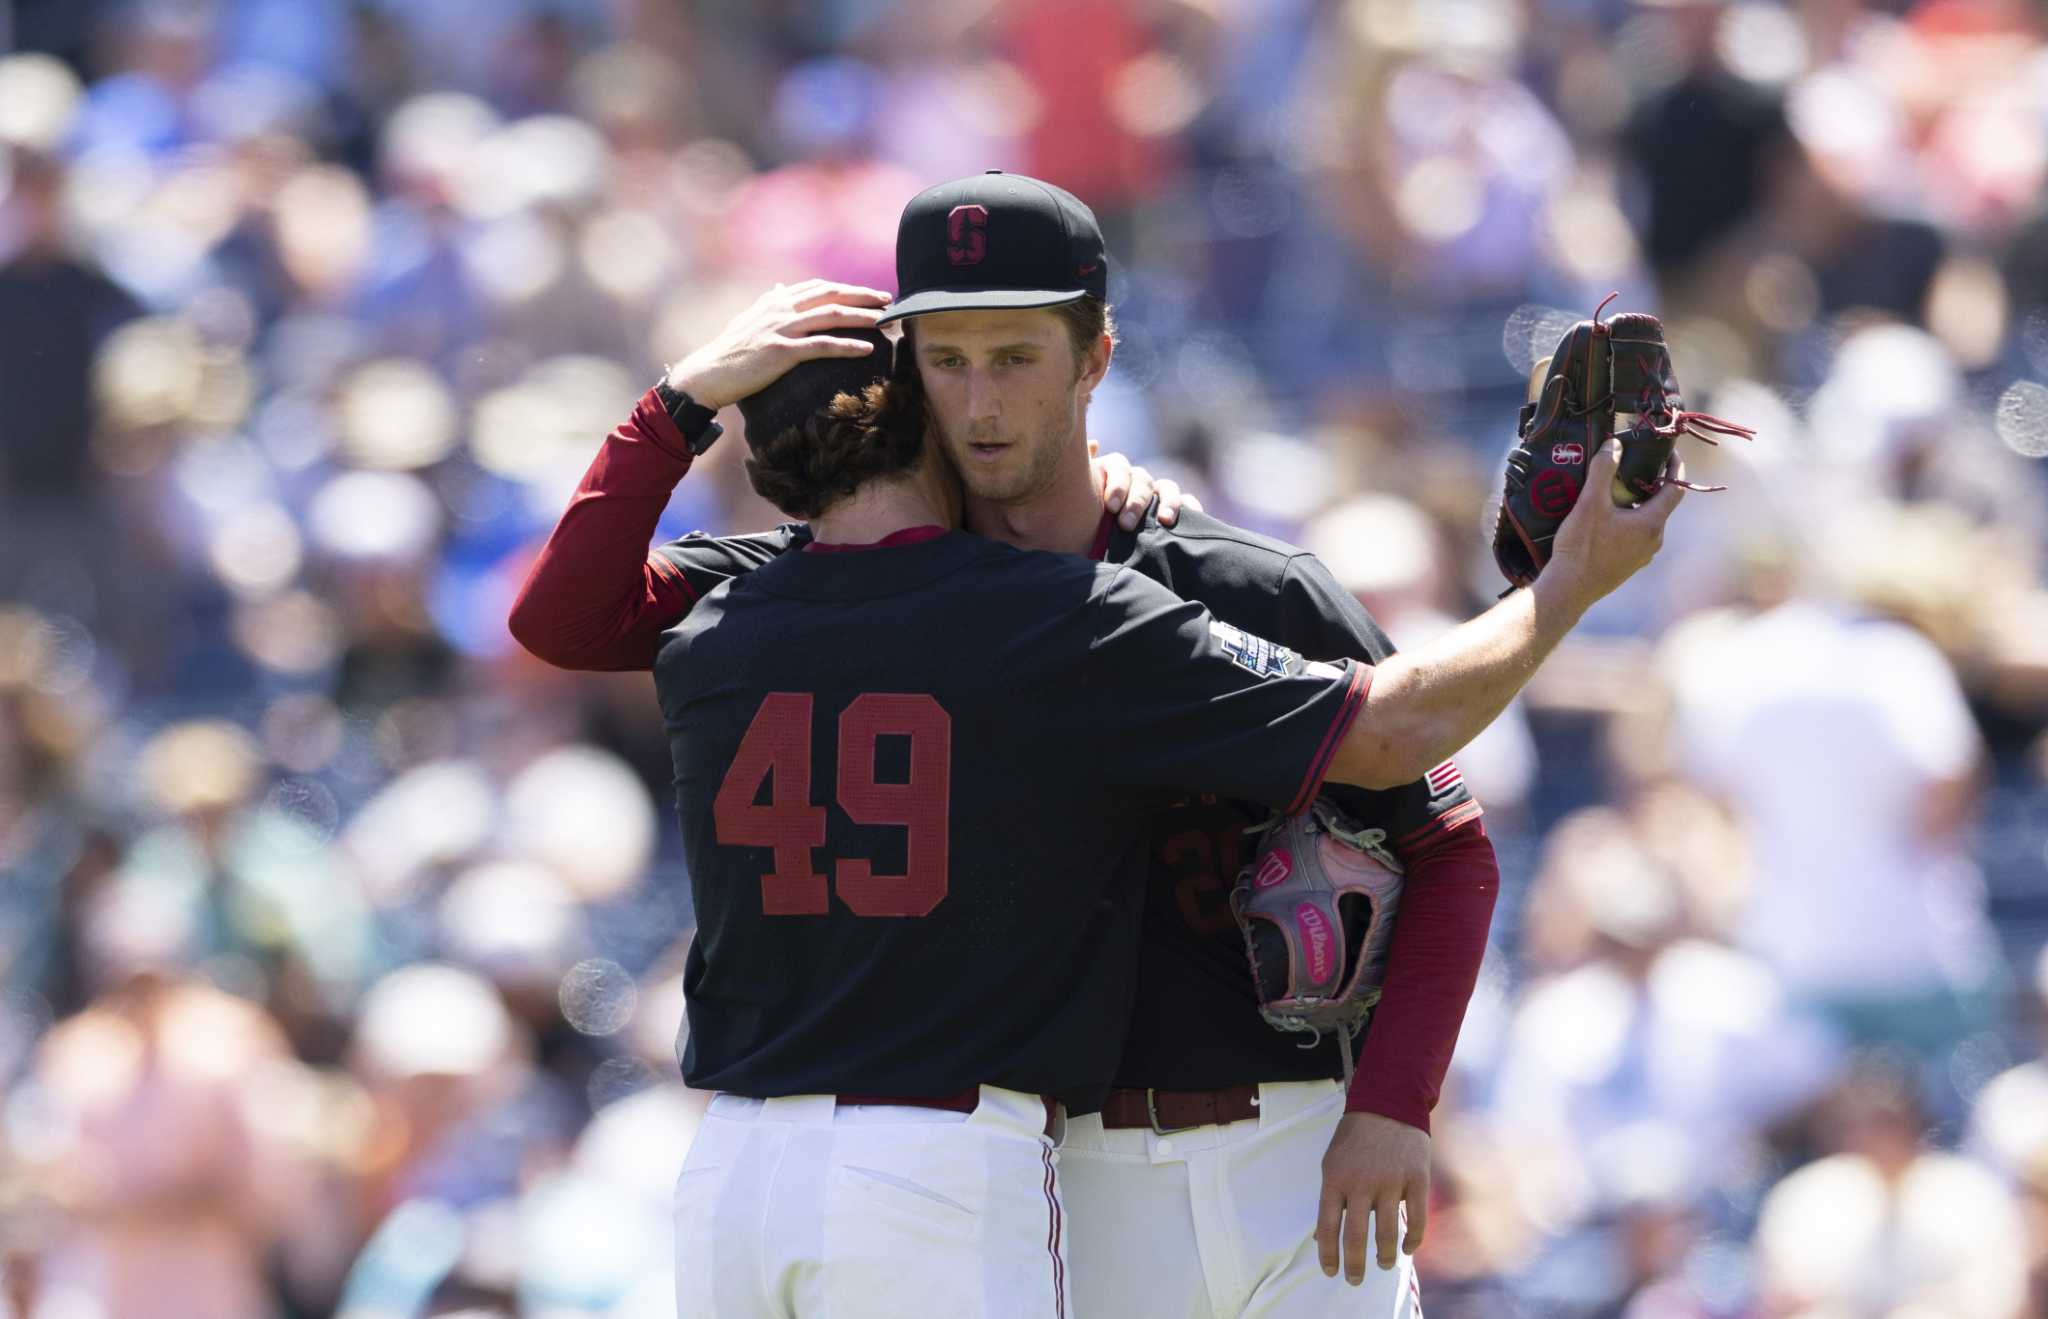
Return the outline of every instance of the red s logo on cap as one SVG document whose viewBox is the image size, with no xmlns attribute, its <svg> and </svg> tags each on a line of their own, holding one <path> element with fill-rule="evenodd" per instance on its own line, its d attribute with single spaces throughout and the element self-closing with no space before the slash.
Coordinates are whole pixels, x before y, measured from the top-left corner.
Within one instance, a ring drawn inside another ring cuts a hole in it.
<svg viewBox="0 0 2048 1319">
<path fill-rule="evenodd" d="M 988 215 L 986 208 L 977 204 L 963 204 L 952 209 L 948 218 L 948 239 L 947 254 L 951 265 L 968 266 L 979 264 L 986 256 L 986 230 Z"/>
</svg>

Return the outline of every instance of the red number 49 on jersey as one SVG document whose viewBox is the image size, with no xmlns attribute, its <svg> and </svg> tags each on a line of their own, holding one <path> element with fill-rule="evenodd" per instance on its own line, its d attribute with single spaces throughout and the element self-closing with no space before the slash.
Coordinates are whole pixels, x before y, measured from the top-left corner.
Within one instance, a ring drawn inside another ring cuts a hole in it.
<svg viewBox="0 0 2048 1319">
<path fill-rule="evenodd" d="M 930 695 L 868 693 L 859 696 L 839 715 L 836 741 L 838 805 L 854 824 L 900 826 L 908 831 L 906 874 L 878 876 L 867 858 L 840 857 L 831 882 L 845 905 L 859 916 L 927 916 L 947 894 L 951 763 L 951 716 Z M 773 869 L 761 877 L 764 915 L 822 915 L 830 907 L 826 876 L 813 870 L 812 850 L 827 844 L 827 809 L 811 802 L 814 696 L 809 693 L 769 693 L 748 728 L 712 805 L 716 840 L 723 845 L 772 848 Z M 910 749 L 907 783 L 877 782 L 876 751 L 880 736 L 906 736 Z M 768 805 L 756 804 L 764 777 L 773 776 Z"/>
</svg>

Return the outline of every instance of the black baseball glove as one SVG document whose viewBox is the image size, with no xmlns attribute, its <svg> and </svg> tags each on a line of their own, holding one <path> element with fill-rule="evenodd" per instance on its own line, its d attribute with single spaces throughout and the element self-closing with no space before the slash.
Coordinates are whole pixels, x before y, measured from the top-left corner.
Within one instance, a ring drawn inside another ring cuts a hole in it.
<svg viewBox="0 0 2048 1319">
<path fill-rule="evenodd" d="M 1617 505 L 1630 506 L 1652 496 L 1667 480 L 1691 490 L 1712 491 L 1726 487 L 1697 485 L 1677 478 L 1670 470 L 1675 443 L 1684 434 L 1717 444 L 1716 435 L 1752 437 L 1753 429 L 1702 413 L 1685 411 L 1660 321 L 1647 313 L 1622 313 L 1603 323 L 1604 300 L 1591 321 L 1580 321 L 1564 334 L 1554 354 L 1532 372 L 1529 403 L 1521 410 L 1519 443 L 1508 458 L 1504 492 L 1494 532 L 1495 559 L 1512 586 L 1528 586 L 1548 563 L 1556 531 L 1578 500 L 1588 463 L 1610 437 L 1620 440 L 1621 452 L 1611 494 Z"/>
</svg>

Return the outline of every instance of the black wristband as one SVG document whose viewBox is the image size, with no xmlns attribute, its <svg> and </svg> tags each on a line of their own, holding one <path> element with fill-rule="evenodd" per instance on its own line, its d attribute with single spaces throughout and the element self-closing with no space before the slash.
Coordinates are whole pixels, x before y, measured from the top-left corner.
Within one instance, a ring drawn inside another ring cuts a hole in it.
<svg viewBox="0 0 2048 1319">
<path fill-rule="evenodd" d="M 701 456 L 723 434 L 723 427 L 715 420 L 716 410 L 700 404 L 685 392 L 672 388 L 665 377 L 654 387 L 657 397 L 681 436 L 686 447 L 693 456 Z"/>
</svg>

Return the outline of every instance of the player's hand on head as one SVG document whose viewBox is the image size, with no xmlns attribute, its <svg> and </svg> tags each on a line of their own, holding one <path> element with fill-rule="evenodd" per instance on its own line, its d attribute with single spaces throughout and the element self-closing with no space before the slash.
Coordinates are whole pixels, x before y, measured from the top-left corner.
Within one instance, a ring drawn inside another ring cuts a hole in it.
<svg viewBox="0 0 2048 1319">
<path fill-rule="evenodd" d="M 1683 486 L 1667 481 L 1652 497 L 1633 507 L 1617 507 L 1610 493 L 1619 460 L 1620 443 L 1610 440 L 1589 461 L 1583 493 L 1557 531 L 1551 562 L 1540 581 L 1553 578 L 1552 589 L 1569 589 L 1586 605 L 1608 594 L 1650 562 L 1662 545 L 1665 525 L 1685 493 Z M 1683 467 L 1674 456 L 1666 475 L 1683 479 Z"/>
<path fill-rule="evenodd" d="M 1349 1284 L 1362 1285 L 1368 1269 L 1368 1251 L 1382 1270 L 1395 1268 L 1398 1253 L 1412 1254 L 1420 1245 L 1425 1231 L 1430 1180 L 1430 1139 L 1427 1133 L 1404 1123 L 1372 1113 L 1347 1113 L 1341 1120 L 1322 1162 L 1323 1178 L 1316 1231 L 1319 1259 L 1326 1276 L 1337 1276 L 1340 1265 Z M 1401 1211 L 1406 1206 L 1406 1229 L 1403 1235 Z"/>
<path fill-rule="evenodd" d="M 1101 454 L 1095 440 L 1089 440 L 1091 461 L 1105 510 L 1119 518 L 1120 525 L 1127 530 L 1136 530 L 1154 496 L 1159 498 L 1158 519 L 1163 526 L 1174 526 L 1183 508 L 1202 509 L 1200 501 L 1169 478 L 1155 478 L 1147 469 L 1132 464 L 1120 453 Z"/>
<path fill-rule="evenodd" d="M 860 357 L 874 351 L 867 342 L 830 333 L 840 329 L 873 329 L 891 296 L 885 292 L 861 286 L 814 279 L 791 285 L 778 284 L 737 315 L 712 340 L 695 350 L 669 370 L 669 383 L 707 407 L 725 407 L 766 387 L 799 362 L 818 357 Z"/>
</svg>

